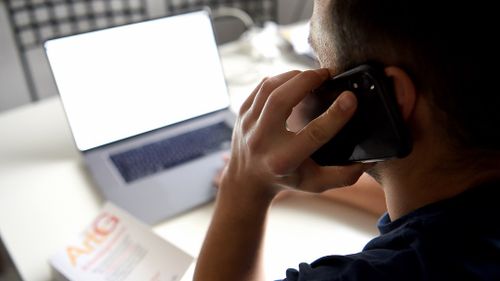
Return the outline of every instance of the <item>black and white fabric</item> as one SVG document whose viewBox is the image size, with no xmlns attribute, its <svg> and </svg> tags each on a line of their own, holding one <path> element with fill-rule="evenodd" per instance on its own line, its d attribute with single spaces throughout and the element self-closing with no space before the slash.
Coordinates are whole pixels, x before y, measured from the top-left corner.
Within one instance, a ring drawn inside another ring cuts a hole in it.
<svg viewBox="0 0 500 281">
<path fill-rule="evenodd" d="M 267 21 L 277 21 L 277 0 L 155 0 L 159 3 L 148 0 L 5 0 L 15 43 L 19 51 L 19 57 L 32 101 L 36 101 L 40 99 L 54 95 L 57 91 L 43 51 L 42 44 L 49 39 L 96 30 L 129 23 L 142 21 L 151 17 L 152 10 L 154 10 L 155 17 L 188 9 L 192 9 L 207 6 L 215 10 L 220 7 L 238 8 L 248 13 L 255 23 L 261 24 Z M 157 11 L 158 3 L 164 4 L 166 11 Z"/>
<path fill-rule="evenodd" d="M 6 0 L 7 5 L 15 35 L 19 38 L 19 42 L 21 50 L 25 50 L 40 45 L 46 40 L 57 37 L 110 27 L 127 23 L 141 21 L 146 17 L 145 0 L 30 0 Z"/>
<path fill-rule="evenodd" d="M 165 0 L 166 4 L 167 12 L 175 12 L 177 11 L 207 6 L 213 9 L 216 9 L 220 7 L 228 7 L 240 9 L 248 13 L 257 24 L 261 24 L 267 21 L 277 21 L 277 0 Z"/>
<path fill-rule="evenodd" d="M 141 21 L 147 18 L 146 0 L 5 0 L 6 6 L 15 42 L 19 51 L 20 57 L 30 94 L 33 101 L 52 94 L 55 90 L 50 74 L 46 70 L 48 66 L 44 60 L 41 45 L 48 39 L 86 32 L 133 22 Z"/>
</svg>

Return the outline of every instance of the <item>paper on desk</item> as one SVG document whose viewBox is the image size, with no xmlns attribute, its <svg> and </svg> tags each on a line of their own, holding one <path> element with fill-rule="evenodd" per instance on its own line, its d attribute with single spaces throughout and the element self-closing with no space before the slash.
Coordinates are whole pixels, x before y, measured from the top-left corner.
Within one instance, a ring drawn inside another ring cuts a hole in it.
<svg viewBox="0 0 500 281">
<path fill-rule="evenodd" d="M 106 203 L 103 209 L 90 225 L 79 235 L 70 241 L 50 259 L 54 275 L 57 280 L 123 281 L 138 280 L 148 280 L 155 281 L 166 280 L 171 281 L 180 280 L 194 259 L 189 255 L 163 239 L 152 232 L 150 228 L 127 213 L 110 203 Z"/>
</svg>

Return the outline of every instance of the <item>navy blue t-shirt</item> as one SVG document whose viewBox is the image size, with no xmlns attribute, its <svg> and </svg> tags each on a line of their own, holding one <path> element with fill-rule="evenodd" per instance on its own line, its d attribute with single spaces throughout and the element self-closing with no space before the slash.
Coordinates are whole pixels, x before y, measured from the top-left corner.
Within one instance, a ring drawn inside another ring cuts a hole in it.
<svg viewBox="0 0 500 281">
<path fill-rule="evenodd" d="M 299 270 L 289 269 L 286 273 L 286 281 L 376 280 L 396 280 L 400 281 L 423 280 L 500 280 L 500 183 L 484 185 L 467 191 L 455 197 L 425 206 L 392 222 L 386 213 L 379 221 L 378 227 L 381 234 L 368 243 L 360 253 L 344 256 L 329 256 L 318 259 L 311 264 L 299 264 Z"/>
</svg>

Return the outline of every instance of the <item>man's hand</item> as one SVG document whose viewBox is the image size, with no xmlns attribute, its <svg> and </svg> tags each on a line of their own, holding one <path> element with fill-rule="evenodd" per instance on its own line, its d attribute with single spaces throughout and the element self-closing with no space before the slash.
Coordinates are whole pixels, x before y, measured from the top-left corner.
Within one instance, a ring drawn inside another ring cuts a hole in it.
<svg viewBox="0 0 500 281">
<path fill-rule="evenodd" d="M 309 158 L 311 154 L 334 136 L 352 116 L 355 111 L 357 105 L 355 96 L 348 92 L 343 93 L 329 109 L 298 132 L 289 132 L 286 127 L 286 122 L 294 107 L 330 76 L 326 68 L 313 71 L 292 71 L 270 78 L 264 79 L 243 104 L 234 130 L 231 155 L 229 162 L 223 173 L 221 184 L 221 189 L 229 189 L 251 199 L 266 197 L 272 198 L 281 190 L 285 188 L 294 188 L 306 191 L 320 192 L 333 187 L 344 186 L 354 184 L 367 166 L 360 164 L 342 167 L 320 167 Z"/>
<path fill-rule="evenodd" d="M 346 167 L 319 167 L 308 157 L 337 133 L 352 116 L 357 106 L 355 96 L 351 93 L 343 93 L 327 111 L 297 132 L 289 132 L 286 127 L 286 122 L 294 107 L 325 80 L 330 76 L 328 70 L 321 69 L 314 71 L 293 71 L 263 80 L 243 104 L 234 129 L 230 159 L 222 175 L 214 213 L 209 229 L 196 266 L 194 280 L 198 281 L 227 280 L 263 280 L 262 261 L 262 241 L 268 209 L 273 199 L 280 190 L 291 188 L 319 192 L 327 188 L 352 184 L 358 179 L 366 166 L 359 164 Z"/>
</svg>

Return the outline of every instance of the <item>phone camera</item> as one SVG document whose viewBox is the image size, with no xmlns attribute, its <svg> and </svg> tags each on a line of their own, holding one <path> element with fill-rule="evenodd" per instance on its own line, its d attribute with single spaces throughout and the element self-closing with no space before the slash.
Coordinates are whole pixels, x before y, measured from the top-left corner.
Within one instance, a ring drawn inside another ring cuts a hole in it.
<svg viewBox="0 0 500 281">
<path fill-rule="evenodd" d="M 372 91 L 375 89 L 375 85 L 372 80 L 372 79 L 369 75 L 365 74 L 363 74 L 361 78 L 361 87 L 366 90 L 371 91 Z"/>
<path fill-rule="evenodd" d="M 375 85 L 372 80 L 372 79 L 369 75 L 363 74 L 362 76 L 357 79 L 355 79 L 351 81 L 351 85 L 352 89 L 357 90 L 361 90 L 370 92 L 375 90 Z"/>
</svg>

